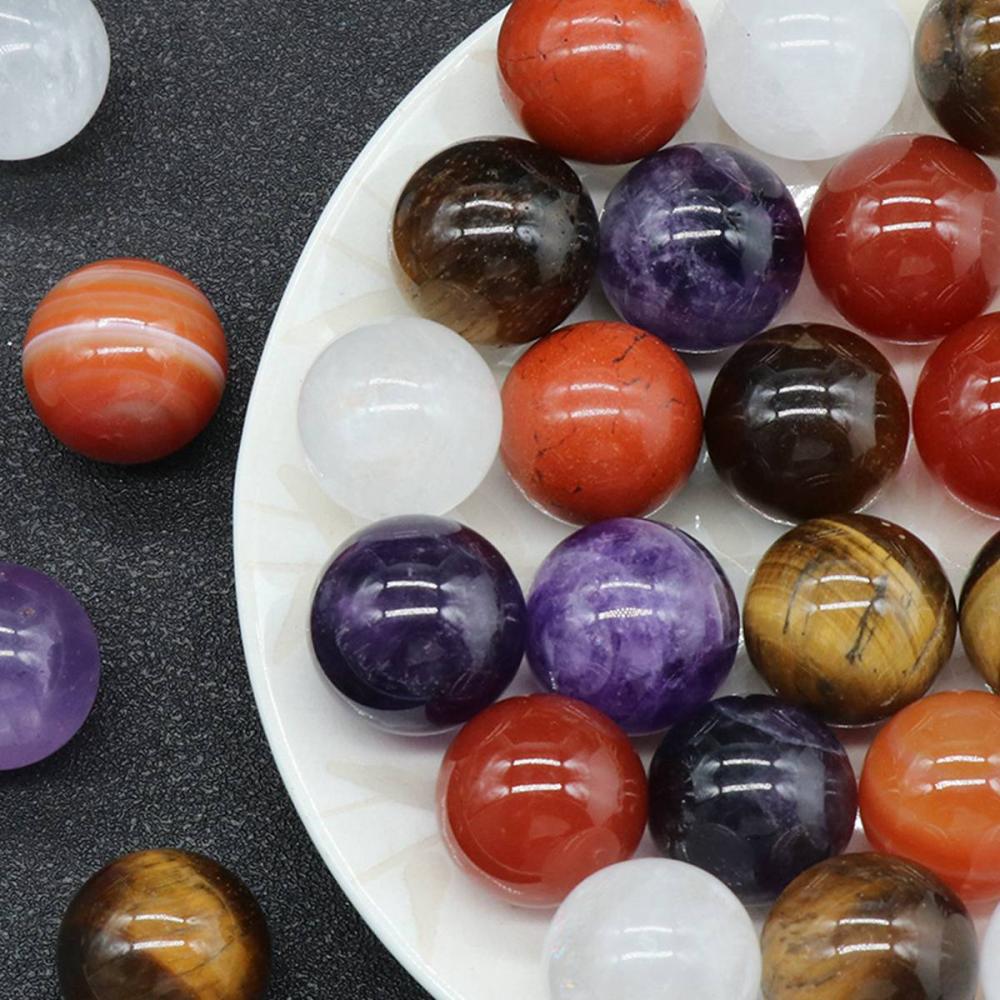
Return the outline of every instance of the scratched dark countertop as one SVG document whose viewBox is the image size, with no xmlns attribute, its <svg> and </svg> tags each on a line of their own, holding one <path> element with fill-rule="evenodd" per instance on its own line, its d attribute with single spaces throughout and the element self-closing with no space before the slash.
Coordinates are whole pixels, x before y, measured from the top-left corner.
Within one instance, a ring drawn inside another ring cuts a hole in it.
<svg viewBox="0 0 1000 1000">
<path fill-rule="evenodd" d="M 101 691 L 90 722 L 68 747 L 37 767 L 0 775 L 0 996 L 5 1000 L 58 999 L 53 942 L 64 907 L 84 880 L 119 853 L 151 847 L 177 847 L 207 853 L 238 873 L 262 901 L 274 937 L 274 972 L 269 998 L 276 1000 L 409 1000 L 426 996 L 386 952 L 343 896 L 312 846 L 283 789 L 260 727 L 246 672 L 235 605 L 231 548 L 231 490 L 245 407 L 271 320 L 302 247 L 335 186 L 380 123 L 434 64 L 501 6 L 497 0 L 94 0 L 106 21 L 113 49 L 112 78 L 104 103 L 88 130 L 62 150 L 38 161 L 0 165 L 0 561 L 28 564 L 53 575 L 75 592 L 90 612 L 102 640 L 104 672 Z M 95 465 L 66 452 L 43 430 L 30 409 L 20 378 L 20 343 L 36 301 L 65 273 L 92 260 L 121 255 L 149 257 L 178 268 L 199 283 L 216 305 L 227 330 L 233 366 L 220 415 L 191 448 L 157 465 L 131 471 Z"/>
</svg>

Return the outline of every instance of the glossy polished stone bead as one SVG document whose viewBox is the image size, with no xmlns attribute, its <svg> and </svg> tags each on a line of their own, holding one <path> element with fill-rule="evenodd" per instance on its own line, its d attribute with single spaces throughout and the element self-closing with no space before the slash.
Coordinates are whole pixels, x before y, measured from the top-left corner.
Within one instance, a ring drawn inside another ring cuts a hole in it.
<svg viewBox="0 0 1000 1000">
<path fill-rule="evenodd" d="M 806 712 L 767 696 L 722 698 L 709 704 L 692 718 L 671 729 L 657 751 L 650 769 L 650 828 L 660 850 L 669 857 L 698 866 L 718 877 L 747 905 L 770 903 L 798 874 L 845 849 L 854 831 L 857 809 L 857 788 L 852 766 L 842 745 L 824 725 Z"/>
<path fill-rule="evenodd" d="M 270 967 L 270 941 L 265 919 L 254 897 L 236 877 L 215 862 L 200 855 L 177 851 L 146 851 L 121 857 L 90 878 L 71 903 L 60 926 L 57 956 L 60 983 L 64 1000 L 136 1000 L 140 997 L 179 998 L 186 1000 L 263 1000 Z"/>
<path fill-rule="evenodd" d="M 820 187 L 810 213 L 807 240 L 810 266 L 820 290 L 850 323 L 871 334 L 902 343 L 924 343 L 940 338 L 982 313 L 1000 287 L 1000 187 L 991 167 L 966 149 L 938 136 L 906 134 L 881 138 L 847 156 L 831 170 Z"/>
<path fill-rule="evenodd" d="M 578 886 L 557 911 L 544 946 L 551 1000 L 753 1000 L 758 997 L 761 961 L 756 932 L 746 910 L 725 886 L 703 871 L 679 862 L 645 858 L 603 869 Z"/>
<path fill-rule="evenodd" d="M 486 539 L 459 523 L 441 518 L 402 517 L 383 521 L 357 533 L 343 544 L 323 575 L 313 602 L 311 617 L 312 644 L 321 669 L 340 694 L 363 716 L 389 731 L 413 735 L 443 731 L 466 722 L 502 695 L 519 668 L 524 650 L 525 606 L 520 586 L 506 561 Z"/>
<path fill-rule="evenodd" d="M 545 148 L 521 139 L 503 137 L 468 141 L 445 150 L 420 167 L 405 186 L 395 209 L 392 238 L 400 280 L 426 317 L 444 323 L 475 344 L 494 345 L 519 344 L 537 339 L 561 324 L 589 291 L 596 266 L 599 239 L 598 218 L 593 202 L 573 169 Z"/>
<path fill-rule="evenodd" d="M 461 730 L 444 757 L 438 783 L 439 816 L 444 837 L 457 862 L 508 902 L 525 907 L 555 907 L 585 878 L 602 868 L 631 858 L 641 839 L 647 817 L 647 786 L 643 766 L 625 734 L 602 714 L 580 702 L 556 695 L 537 695 L 506 700 L 486 709 Z"/>
<path fill-rule="evenodd" d="M 964 585 L 960 603 L 960 628 L 964 648 L 972 663 L 994 690 L 1000 692 L 1000 532 L 992 537 L 978 554 Z"/>
<path fill-rule="evenodd" d="M 883 720 L 924 695 L 953 650 L 957 626 L 955 604 L 949 582 L 934 554 L 910 532 L 888 521 L 863 515 L 845 515 L 808 521 L 785 534 L 767 551 L 749 585 L 744 608 L 744 632 L 748 653 L 757 669 L 782 699 L 808 709 L 827 722 L 840 725 L 864 725 Z"/>
<path fill-rule="evenodd" d="M 860 786 L 861 815 L 869 840 L 878 850 L 906 857 L 925 865 L 966 900 L 1000 900 L 1000 697 L 981 691 L 953 691 L 930 696 L 900 712 L 878 733 L 867 755 Z"/>
<path fill-rule="evenodd" d="M 996 0 L 931 0 L 925 10 L 917 31 L 915 50 L 916 79 L 924 101 L 941 126 L 960 144 L 979 153 L 991 156 L 1000 155 L 1000 25 Z"/>
<path fill-rule="evenodd" d="M 800 876 L 778 900 L 763 931 L 763 993 L 765 1000 L 848 1000 L 873 997 L 913 1000 L 975 1000 L 977 977 L 977 944 L 975 928 L 962 902 L 927 870 L 901 859 L 871 854 L 852 854 L 826 861 Z"/>
<path fill-rule="evenodd" d="M 614 519 L 585 527 L 561 543 L 541 565 L 529 596 L 527 656 L 532 669 L 543 687 L 585 701 L 608 715 L 632 735 L 659 731 L 687 716 L 710 700 L 732 669 L 739 640 L 739 609 L 731 587 L 715 559 L 703 546 L 681 530 L 640 519 Z"/>
<path fill-rule="evenodd" d="M 298 430 L 309 467 L 327 494 L 340 506 L 367 520 L 413 514 L 440 515 L 461 504 L 478 488 L 498 455 L 503 412 L 497 385 L 489 366 L 475 349 L 447 327 L 416 317 L 403 317 L 365 326 L 344 334 L 323 351 L 306 374 L 298 403 Z"/>
<path fill-rule="evenodd" d="M 870 140 L 892 118 L 902 101 L 910 76 L 910 37 L 908 25 L 894 0 L 724 0 L 716 8 L 709 30 L 709 84 L 714 102 L 729 126 L 746 141 L 769 154 L 795 160 L 819 160 L 842 155 Z"/>
<path fill-rule="evenodd" d="M 656 510 L 686 483 L 700 454 L 702 437 L 702 407 L 694 381 L 685 364 L 662 341 L 625 323 L 586 322 L 565 328 L 541 340 L 517 361 L 503 386 L 504 425 L 500 452 L 512 478 L 530 500 L 557 518 L 582 524 L 617 516 L 643 516 Z"/>
<path fill-rule="evenodd" d="M 0 160 L 23 160 L 52 152 L 71 140 L 88 124 L 103 100 L 110 73 L 110 47 L 104 23 L 91 0 L 0 0 Z"/>
<path fill-rule="evenodd" d="M 23 371 L 25 386 L 34 409 L 47 429 L 68 448 L 97 461 L 121 464 L 146 463 L 164 458 L 188 444 L 204 429 L 220 405 L 229 367 L 225 333 L 211 302 L 193 282 L 172 269 L 148 260 L 112 259 L 82 267 L 59 281 L 37 306 L 24 338 Z"/>
<path fill-rule="evenodd" d="M 766 332 L 741 347 L 719 370 L 706 409 L 706 436 L 710 458 L 721 479 L 748 505 L 776 519 L 804 520 L 812 517 L 856 511 L 871 503 L 903 464 L 909 439 L 909 408 L 902 388 L 886 358 L 866 340 L 845 330 L 820 324 L 787 325 Z"/>
<path fill-rule="evenodd" d="M 926 362 L 919 380 L 913 407 L 914 437 L 924 463 L 934 476 L 961 502 L 989 516 L 1000 516 L 1000 454 L 995 446 L 1000 431 L 1000 313 L 994 312 L 968 323 L 945 339 Z"/>
<path fill-rule="evenodd" d="M 34 764 L 59 750 L 77 733 L 87 719 L 96 699 L 101 671 L 101 660 L 97 637 L 87 613 L 72 594 L 50 578 L 34 570 L 0 562 L 0 772 Z"/>
<path fill-rule="evenodd" d="M 744 152 L 721 144 L 680 144 L 649 156 L 631 169 L 610 194 L 602 218 L 599 274 L 605 293 L 624 320 L 662 338 L 677 350 L 696 353 L 714 351 L 739 344 L 763 330 L 792 296 L 801 278 L 805 253 L 802 221 L 792 196 L 776 173 Z"/>
<path fill-rule="evenodd" d="M 692 114 L 700 96 L 705 74 L 705 45 L 698 19 L 685 0 L 515 0 L 503 22 L 498 45 L 498 61 L 505 100 L 531 136 L 543 145 L 569 158 L 601 163 L 627 163 L 638 159 L 668 143 Z"/>
</svg>

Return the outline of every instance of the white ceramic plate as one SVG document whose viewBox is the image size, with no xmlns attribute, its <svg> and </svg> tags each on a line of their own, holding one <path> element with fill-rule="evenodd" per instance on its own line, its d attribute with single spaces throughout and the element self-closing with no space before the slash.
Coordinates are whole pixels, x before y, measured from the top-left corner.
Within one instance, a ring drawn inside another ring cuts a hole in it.
<svg viewBox="0 0 1000 1000">
<path fill-rule="evenodd" d="M 430 156 L 459 140 L 489 134 L 523 134 L 500 100 L 494 63 L 500 14 L 453 52 L 410 94 L 361 154 L 324 211 L 289 284 L 264 352 L 245 425 L 235 490 L 235 565 L 241 623 L 249 671 L 268 739 L 289 793 L 319 851 L 348 896 L 389 949 L 430 993 L 443 1000 L 546 1000 L 540 950 L 548 917 L 498 902 L 454 868 L 439 837 L 434 812 L 434 784 L 447 738 L 407 741 L 374 731 L 339 701 L 314 664 L 308 640 L 308 617 L 313 589 L 333 550 L 361 524 L 329 501 L 307 471 L 295 428 L 298 390 L 310 363 L 331 340 L 361 324 L 412 311 L 395 287 L 389 265 L 388 234 L 395 198 L 412 172 Z M 759 557 L 783 531 L 729 498 L 704 456 L 689 486 L 657 516 L 693 533 L 719 557 L 740 599 Z M 942 559 L 956 588 L 996 524 L 961 507 L 929 478 L 912 446 L 902 474 L 871 511 L 901 522 L 922 537 Z M 453 514 L 490 539 L 505 553 L 527 592 L 540 561 L 571 530 L 533 509 L 510 484 L 498 462 L 479 491 Z M 781 174 L 805 212 L 830 163 L 800 164 L 761 156 Z M 678 139 L 742 144 L 720 119 L 707 94 Z M 782 319 L 841 322 L 807 277 Z M 913 87 L 888 131 L 937 131 Z M 928 349 L 888 349 L 910 397 Z M 577 166 L 600 206 L 623 169 Z M 725 692 L 765 690 L 742 653 Z M 956 656 L 937 686 L 977 686 L 966 659 Z M 703 399 L 722 359 L 692 361 Z M 612 315 L 596 291 L 574 318 Z M 500 380 L 517 351 L 490 354 Z M 855 764 L 860 765 L 867 738 L 848 737 Z M 916 24 L 924 0 L 902 0 L 908 17 Z M 714 0 L 695 0 L 694 5 L 704 23 Z M 640 748 L 647 760 L 656 741 L 643 741 Z M 531 687 L 523 672 L 514 691 Z M 647 836 L 640 854 L 653 853 Z"/>
</svg>

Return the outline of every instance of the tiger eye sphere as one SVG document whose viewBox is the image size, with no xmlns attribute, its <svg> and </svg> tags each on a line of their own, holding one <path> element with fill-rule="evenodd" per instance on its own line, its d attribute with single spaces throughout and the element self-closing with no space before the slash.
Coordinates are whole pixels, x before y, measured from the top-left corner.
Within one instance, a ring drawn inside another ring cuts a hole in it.
<svg viewBox="0 0 1000 1000">
<path fill-rule="evenodd" d="M 710 457 L 719 476 L 735 494 L 766 515 L 793 521 L 859 510 L 871 502 L 902 465 L 909 438 L 909 412 L 905 394 L 887 359 L 867 340 L 843 329 L 821 324 L 797 324 L 775 328 L 744 344 L 723 366 L 714 383 L 706 412 L 706 434 Z"/>
<path fill-rule="evenodd" d="M 838 725 L 865 725 L 883 720 L 924 695 L 953 650 L 958 619 L 950 585 L 938 560 L 920 540 L 900 526 L 878 518 L 856 514 L 810 520 L 788 532 L 767 551 L 748 587 L 744 612 L 744 630 L 748 653 L 756 668 L 781 698 L 814 712 L 826 722 Z"/>
<path fill-rule="evenodd" d="M 960 604 L 960 625 L 963 644 L 971 662 L 994 690 L 1000 692 L 1000 533 L 996 533 L 986 544 L 978 555 L 963 588 Z"/>
<path fill-rule="evenodd" d="M 597 266 L 598 218 L 594 204 L 576 173 L 554 153 L 523 139 L 502 137 L 467 141 L 445 150 L 420 167 L 404 187 L 395 211 L 391 234 L 401 283 L 427 318 L 442 322 L 476 345 L 510 345 L 532 341 L 555 329 L 586 296 Z"/>
<path fill-rule="evenodd" d="M 261 1000 L 265 994 L 270 964 L 270 940 L 265 918 L 252 894 L 236 877 L 214 861 L 193 853 L 165 850 L 131 854 L 115 860 L 90 879 L 71 902 L 60 927 L 57 953 L 59 978 L 64 1000 L 136 1000 L 141 997 L 186 1000 Z"/>
</svg>

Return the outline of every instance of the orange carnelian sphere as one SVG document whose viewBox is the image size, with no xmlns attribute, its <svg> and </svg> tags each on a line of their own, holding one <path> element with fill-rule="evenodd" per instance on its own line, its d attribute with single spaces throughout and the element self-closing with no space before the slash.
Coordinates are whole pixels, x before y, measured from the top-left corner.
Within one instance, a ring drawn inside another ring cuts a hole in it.
<svg viewBox="0 0 1000 1000">
<path fill-rule="evenodd" d="M 500 451 L 511 476 L 531 501 L 558 517 L 578 524 L 622 516 L 642 516 L 656 509 L 686 482 L 699 456 L 702 440 L 702 408 L 692 376 L 680 358 L 660 340 L 624 323 L 586 322 L 560 330 L 539 342 L 517 361 L 503 388 L 504 427 Z"/>
<path fill-rule="evenodd" d="M 501 83 L 506 101 L 532 138 L 563 156 L 595 163 L 625 163 L 641 158 L 669 142 L 694 111 L 704 84 L 706 53 L 701 26 L 686 0 L 514 0 L 501 29 L 498 52 Z"/>
<path fill-rule="evenodd" d="M 913 860 L 932 870 L 966 900 L 992 900 L 1000 898 L 1000 697 L 979 690 L 938 694 L 914 703 L 895 716 L 874 739 L 864 766 L 860 788 L 861 813 L 868 838 L 878 850 Z"/>
<path fill-rule="evenodd" d="M 923 461 L 934 475 L 961 501 L 987 514 L 1000 516 L 1000 395 L 1000 314 L 992 313 L 969 323 L 945 339 L 926 362 L 918 385 L 913 408 L 914 435 Z"/>
<path fill-rule="evenodd" d="M 505 700 L 485 710 L 462 729 L 445 756 L 438 783 L 439 814 L 446 841 L 458 861 L 514 905 L 554 908 L 581 881 L 602 867 L 629 859 L 639 844 L 647 819 L 647 789 L 644 768 L 624 732 L 596 709 L 560 695 L 542 694 Z"/>
<path fill-rule="evenodd" d="M 852 153 L 835 166 L 821 185 L 810 214 L 807 237 L 809 263 L 819 288 L 851 323 L 874 335 L 898 342 L 917 343 L 936 340 L 982 313 L 1000 286 L 1000 186 L 991 168 L 971 152 L 942 137 L 909 134 L 884 137 Z"/>
<path fill-rule="evenodd" d="M 209 300 L 191 281 L 167 267 L 147 261 L 124 259 L 103 261 L 79 269 L 61 280 L 44 298 L 33 315 L 24 341 L 23 372 L 28 395 L 43 424 L 66 446 L 90 458 L 109 463 L 134 464 L 160 459 L 187 444 L 204 428 L 216 410 L 223 394 L 227 369 L 227 349 L 223 328 Z"/>
</svg>

